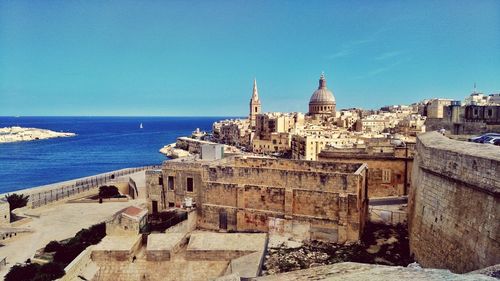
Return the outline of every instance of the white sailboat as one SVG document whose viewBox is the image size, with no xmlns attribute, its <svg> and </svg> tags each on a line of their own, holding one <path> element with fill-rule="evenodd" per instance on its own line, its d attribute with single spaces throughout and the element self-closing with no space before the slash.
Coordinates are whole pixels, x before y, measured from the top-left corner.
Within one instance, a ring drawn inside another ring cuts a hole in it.
<svg viewBox="0 0 500 281">
<path fill-rule="evenodd" d="M 143 129 L 143 123 L 140 123 L 140 129 Z"/>
</svg>

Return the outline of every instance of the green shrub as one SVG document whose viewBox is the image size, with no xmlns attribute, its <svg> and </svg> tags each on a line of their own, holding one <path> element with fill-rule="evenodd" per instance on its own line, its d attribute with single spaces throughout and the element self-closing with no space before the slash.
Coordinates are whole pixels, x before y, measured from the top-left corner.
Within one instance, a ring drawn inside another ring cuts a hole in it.
<svg viewBox="0 0 500 281">
<path fill-rule="evenodd" d="M 56 252 L 62 248 L 62 245 L 57 241 L 51 241 L 45 246 L 44 251 L 47 252 Z"/>
<path fill-rule="evenodd" d="M 10 211 L 14 210 L 14 209 L 23 207 L 27 205 L 29 198 L 29 196 L 24 196 L 23 194 L 19 194 L 13 193 L 15 194 L 7 194 L 5 197 L 9 203 L 10 207 Z"/>
<path fill-rule="evenodd" d="M 115 186 L 103 186 L 99 187 L 99 197 L 102 198 L 112 198 L 118 196 L 120 196 L 120 194 L 117 187 Z"/>
<path fill-rule="evenodd" d="M 40 266 L 37 264 L 33 264 L 29 263 L 29 264 L 18 265 L 14 265 L 7 274 L 4 279 L 6 281 L 13 281 L 28 280 L 32 280 L 37 274 L 39 270 Z"/>
<path fill-rule="evenodd" d="M 59 241 L 50 241 L 45 247 L 45 252 L 55 252 L 54 255 L 53 262 L 51 262 L 41 266 L 37 264 L 26 263 L 21 265 L 16 265 L 12 267 L 5 277 L 4 281 L 44 281 L 55 280 L 65 275 L 64 268 L 70 263 L 84 250 L 90 245 L 99 243 L 106 234 L 105 223 L 101 223 L 92 226 L 87 229 L 82 229 L 72 238 L 66 243 L 61 244 Z"/>
<path fill-rule="evenodd" d="M 31 280 L 34 281 L 42 281 L 55 280 L 65 275 L 64 267 L 60 264 L 59 264 L 52 262 L 43 265 L 39 267 L 39 270 L 36 276 Z"/>
<path fill-rule="evenodd" d="M 72 261 L 87 247 L 80 243 L 74 243 L 72 244 L 66 244 L 58 251 L 54 254 L 54 259 L 52 260 L 56 263 L 63 264 L 64 266 L 68 265 Z"/>
</svg>

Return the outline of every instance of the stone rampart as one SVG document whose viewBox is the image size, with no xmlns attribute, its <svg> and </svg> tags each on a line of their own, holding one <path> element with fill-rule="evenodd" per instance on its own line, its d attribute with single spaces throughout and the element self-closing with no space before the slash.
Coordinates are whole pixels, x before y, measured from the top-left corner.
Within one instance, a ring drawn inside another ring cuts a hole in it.
<svg viewBox="0 0 500 281">
<path fill-rule="evenodd" d="M 478 144 L 452 140 L 445 137 L 436 132 L 431 132 L 419 136 L 417 140 L 417 155 L 413 166 L 412 177 L 412 187 L 409 197 L 409 221 L 410 249 L 419 263 L 425 267 L 444 268 L 461 273 L 500 263 L 500 148 L 492 145 Z"/>
</svg>

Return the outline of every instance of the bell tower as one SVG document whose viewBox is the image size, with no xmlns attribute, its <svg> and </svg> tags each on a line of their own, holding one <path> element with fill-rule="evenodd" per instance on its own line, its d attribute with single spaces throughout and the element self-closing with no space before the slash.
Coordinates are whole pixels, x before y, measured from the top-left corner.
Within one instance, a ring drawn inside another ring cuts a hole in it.
<svg viewBox="0 0 500 281">
<path fill-rule="evenodd" d="M 253 90 L 252 99 L 251 97 L 250 104 L 250 110 L 249 114 L 250 124 L 251 128 L 255 128 L 256 124 L 256 115 L 261 113 L 261 103 L 258 94 L 257 84 L 256 79 L 254 79 Z"/>
</svg>

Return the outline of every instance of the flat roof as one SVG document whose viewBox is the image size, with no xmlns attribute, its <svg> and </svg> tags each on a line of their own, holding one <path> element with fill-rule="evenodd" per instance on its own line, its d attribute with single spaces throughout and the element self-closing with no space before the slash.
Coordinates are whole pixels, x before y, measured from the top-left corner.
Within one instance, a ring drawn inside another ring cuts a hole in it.
<svg viewBox="0 0 500 281">
<path fill-rule="evenodd" d="M 189 243 L 186 250 L 199 251 L 216 251 L 220 250 L 229 251 L 262 251 L 265 249 L 267 234 L 263 233 L 225 233 L 203 232 L 193 232 L 190 237 Z"/>
<path fill-rule="evenodd" d="M 185 236 L 185 233 L 152 233 L 148 235 L 147 248 L 148 251 L 153 250 L 171 250 L 177 245 L 178 245 Z"/>
<path fill-rule="evenodd" d="M 141 239 L 142 235 L 125 235 L 123 236 L 105 236 L 101 241 L 101 242 L 94 246 L 93 251 L 130 251 L 137 242 L 137 241 Z"/>
</svg>

